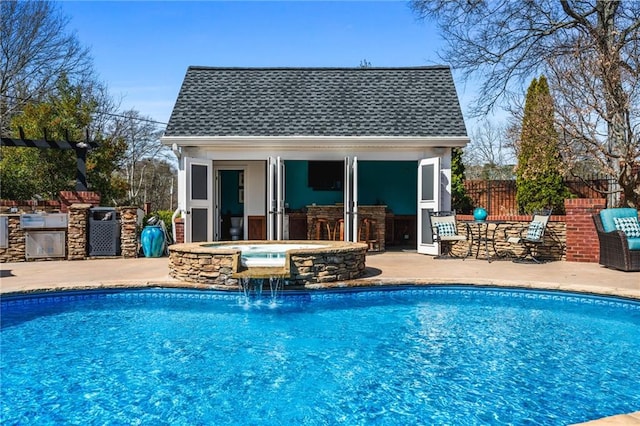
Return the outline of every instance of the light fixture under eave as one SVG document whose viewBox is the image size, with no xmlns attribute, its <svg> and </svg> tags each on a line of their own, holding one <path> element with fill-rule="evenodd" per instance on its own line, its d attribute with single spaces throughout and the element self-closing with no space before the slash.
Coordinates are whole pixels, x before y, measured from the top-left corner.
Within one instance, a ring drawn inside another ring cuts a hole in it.
<svg viewBox="0 0 640 426">
<path fill-rule="evenodd" d="M 176 156 L 178 160 L 180 160 L 182 156 L 182 154 L 181 150 L 178 146 L 177 143 L 173 142 L 171 148 L 173 152 Z"/>
</svg>

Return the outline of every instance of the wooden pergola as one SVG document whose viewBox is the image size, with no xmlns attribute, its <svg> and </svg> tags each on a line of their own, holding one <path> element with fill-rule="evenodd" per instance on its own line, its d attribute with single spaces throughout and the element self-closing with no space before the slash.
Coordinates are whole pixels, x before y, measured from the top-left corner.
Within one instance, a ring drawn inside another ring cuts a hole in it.
<svg viewBox="0 0 640 426">
<path fill-rule="evenodd" d="M 69 139 L 69 132 L 65 130 L 65 140 L 49 140 L 47 130 L 43 129 L 44 139 L 27 139 L 22 128 L 19 128 L 20 139 L 5 137 L 0 137 L 0 146 L 13 147 L 21 147 L 45 149 L 74 150 L 76 154 L 77 164 L 76 182 L 75 191 L 87 191 L 86 164 L 86 157 L 88 150 L 99 146 L 97 142 L 89 140 L 88 129 L 85 133 L 86 136 L 84 141 L 74 142 Z"/>
</svg>

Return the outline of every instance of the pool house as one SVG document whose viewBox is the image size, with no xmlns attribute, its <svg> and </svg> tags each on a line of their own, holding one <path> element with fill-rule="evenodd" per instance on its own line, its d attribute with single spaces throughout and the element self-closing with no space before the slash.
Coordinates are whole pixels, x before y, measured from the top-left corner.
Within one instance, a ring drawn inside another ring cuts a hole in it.
<svg viewBox="0 0 640 426">
<path fill-rule="evenodd" d="M 431 232 L 423 227 L 427 212 L 450 209 L 451 148 L 465 146 L 469 141 L 450 69 L 444 66 L 389 68 L 223 68 L 194 66 L 188 68 L 162 142 L 173 149 L 179 160 L 178 215 L 184 219 L 184 242 L 239 240 L 309 240 L 324 239 L 368 242 L 370 250 L 383 250 L 391 246 L 406 246 L 427 254 L 437 254 L 438 248 L 431 240 Z"/>
</svg>

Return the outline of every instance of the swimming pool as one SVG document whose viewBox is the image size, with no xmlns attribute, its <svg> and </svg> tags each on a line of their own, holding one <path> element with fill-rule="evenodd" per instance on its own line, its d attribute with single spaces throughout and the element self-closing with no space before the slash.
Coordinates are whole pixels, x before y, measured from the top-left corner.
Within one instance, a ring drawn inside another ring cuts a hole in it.
<svg viewBox="0 0 640 426">
<path fill-rule="evenodd" d="M 8 424 L 118 423 L 219 424 L 566 424 L 637 410 L 640 405 L 640 303 L 618 299 L 583 296 L 566 293 L 456 287 L 402 287 L 376 290 L 286 293 L 274 309 L 262 304 L 247 305 L 238 294 L 176 290 L 143 290 L 66 293 L 2 300 L 1 422 Z"/>
</svg>

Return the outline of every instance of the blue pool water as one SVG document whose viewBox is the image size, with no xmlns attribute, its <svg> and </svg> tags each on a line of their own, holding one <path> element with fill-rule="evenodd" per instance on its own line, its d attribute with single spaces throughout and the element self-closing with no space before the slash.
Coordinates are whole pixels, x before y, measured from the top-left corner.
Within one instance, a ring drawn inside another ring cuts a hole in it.
<svg viewBox="0 0 640 426">
<path fill-rule="evenodd" d="M 640 409 L 640 303 L 559 293 L 530 292 L 462 287 L 406 287 L 389 290 L 283 294 L 276 305 L 247 303 L 237 294 L 175 290 L 143 290 L 75 293 L 2 300 L 0 403 L 2 424 L 140 424 L 203 425 L 238 424 L 329 425 L 536 424 L 563 425 Z"/>
</svg>

